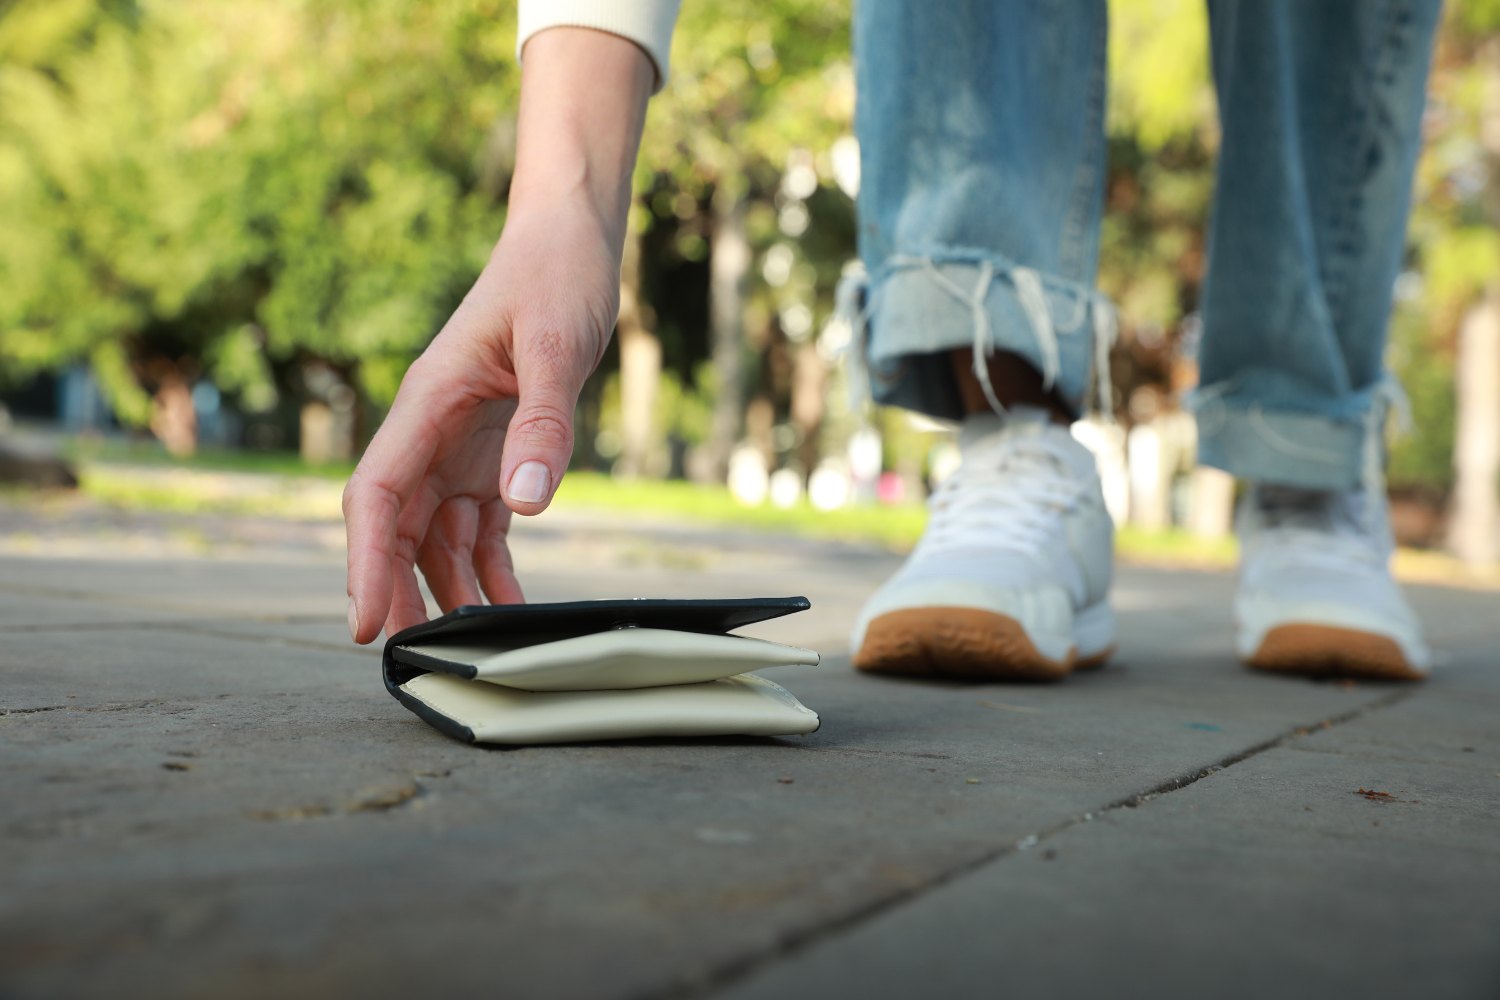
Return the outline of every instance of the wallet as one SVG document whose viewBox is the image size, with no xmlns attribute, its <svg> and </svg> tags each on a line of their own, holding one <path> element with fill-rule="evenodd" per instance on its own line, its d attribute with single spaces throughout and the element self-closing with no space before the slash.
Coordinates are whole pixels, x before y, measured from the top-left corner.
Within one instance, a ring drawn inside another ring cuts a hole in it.
<svg viewBox="0 0 1500 1000">
<path fill-rule="evenodd" d="M 818 728 L 820 718 L 781 686 L 750 672 L 767 667 L 817 664 L 820 656 L 811 650 L 730 634 L 731 630 L 810 608 L 805 597 L 708 600 L 640 599 L 460 607 L 439 618 L 401 631 L 387 641 L 382 658 L 387 691 L 416 715 L 445 734 L 467 742 L 519 745 L 658 737 L 773 736 L 808 734 Z"/>
</svg>

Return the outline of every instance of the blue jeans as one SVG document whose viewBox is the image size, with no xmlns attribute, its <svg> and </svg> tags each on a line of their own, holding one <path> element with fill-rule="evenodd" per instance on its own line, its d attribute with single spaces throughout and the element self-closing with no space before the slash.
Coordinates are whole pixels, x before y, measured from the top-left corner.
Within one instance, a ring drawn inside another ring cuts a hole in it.
<svg viewBox="0 0 1500 1000">
<path fill-rule="evenodd" d="M 1209 276 L 1202 292 L 1201 389 L 1197 395 L 1201 461 L 1256 480 L 1338 490 L 1357 485 L 1385 378 L 1382 360 L 1395 278 L 1401 261 L 1430 55 L 1441 0 L 1210 0 L 1211 46 L 1223 133 L 1209 244 Z M 963 416 L 948 354 L 955 348 L 1014 352 L 1029 360 L 1069 405 L 1081 408 L 1110 330 L 1110 308 L 1094 290 L 1106 152 L 1103 129 L 1107 16 L 1103 0 L 957 0 L 936 6 L 908 0 L 863 0 L 855 5 L 856 123 L 862 151 L 859 245 L 867 273 L 865 349 L 875 399 L 952 420 Z"/>
</svg>

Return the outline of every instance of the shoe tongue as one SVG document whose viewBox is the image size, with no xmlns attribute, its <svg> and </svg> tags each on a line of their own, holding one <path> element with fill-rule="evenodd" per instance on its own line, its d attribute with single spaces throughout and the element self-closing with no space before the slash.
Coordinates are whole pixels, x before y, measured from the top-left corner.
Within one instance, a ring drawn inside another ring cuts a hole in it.
<svg viewBox="0 0 1500 1000">
<path fill-rule="evenodd" d="M 1362 490 L 1322 491 L 1263 484 L 1257 484 L 1252 495 L 1261 524 L 1269 528 L 1310 530 L 1321 534 L 1356 537 L 1379 550 L 1383 559 L 1394 546 L 1384 506 Z"/>
<path fill-rule="evenodd" d="M 1330 546 L 1339 546 L 1338 551 L 1347 553 L 1351 542 L 1366 554 L 1383 563 L 1395 548 L 1383 506 L 1370 509 L 1370 496 L 1362 491 L 1325 491 L 1260 483 L 1244 498 L 1252 512 L 1241 530 L 1241 538 L 1252 537 L 1262 530 L 1314 532 L 1317 539 L 1303 539 L 1302 556 L 1316 558 Z M 1283 558 L 1296 556 L 1295 551 Z"/>
<path fill-rule="evenodd" d="M 1044 428 L 1051 423 L 1049 412 L 1039 408 L 1028 406 L 1013 406 L 1008 408 L 1004 416 L 989 411 L 965 417 L 960 428 L 959 443 L 961 451 L 966 452 L 1007 431 L 1015 431 L 1022 428 Z"/>
<path fill-rule="evenodd" d="M 1294 520 L 1326 521 L 1336 512 L 1349 506 L 1352 498 L 1334 492 L 1262 483 L 1255 486 L 1254 501 L 1261 511 L 1270 516 Z"/>
<path fill-rule="evenodd" d="M 1076 475 L 1085 476 L 1091 474 L 1094 463 L 1092 454 L 1072 437 L 1067 428 L 1054 424 L 1048 411 L 1031 406 L 1011 406 L 1004 416 L 992 413 L 975 414 L 965 418 L 960 428 L 959 441 L 960 453 L 966 460 L 987 451 L 1024 440 L 1056 459 Z"/>
</svg>

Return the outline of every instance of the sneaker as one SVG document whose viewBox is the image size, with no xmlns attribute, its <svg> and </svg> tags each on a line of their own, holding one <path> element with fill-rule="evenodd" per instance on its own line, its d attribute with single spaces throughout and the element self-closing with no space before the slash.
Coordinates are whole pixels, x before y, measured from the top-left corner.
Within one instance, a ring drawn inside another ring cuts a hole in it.
<svg viewBox="0 0 1500 1000">
<path fill-rule="evenodd" d="M 1257 484 L 1242 498 L 1236 520 L 1242 550 L 1239 587 L 1235 602 L 1237 654 L 1253 669 L 1313 675 L 1410 680 L 1422 679 L 1430 670 L 1431 658 L 1416 617 L 1389 572 L 1389 560 L 1394 548 L 1383 495 L 1364 489 L 1336 492 Z"/>
<path fill-rule="evenodd" d="M 1080 667 L 1102 665 L 1114 647 L 1114 620 L 1106 598 L 1112 575 L 1113 525 L 1106 510 L 1092 454 L 1040 411 L 1016 407 L 1004 418 L 988 415 L 968 418 L 960 435 L 961 466 L 933 495 L 925 534 L 903 566 L 865 604 L 852 635 L 855 668 L 872 672 L 1016 679 L 1057 679 Z"/>
</svg>

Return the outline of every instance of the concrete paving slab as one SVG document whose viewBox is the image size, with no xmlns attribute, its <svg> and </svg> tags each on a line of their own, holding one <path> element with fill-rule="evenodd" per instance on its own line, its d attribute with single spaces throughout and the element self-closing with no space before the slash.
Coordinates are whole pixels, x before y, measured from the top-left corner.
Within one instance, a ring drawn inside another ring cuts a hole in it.
<svg viewBox="0 0 1500 1000">
<path fill-rule="evenodd" d="M 1500 730 L 1500 674 L 1476 655 L 1457 665 L 1451 675 L 1327 729 L 1313 728 L 1179 789 L 1101 813 L 1026 842 L 973 873 L 870 920 L 851 933 L 811 942 L 798 954 L 767 962 L 747 980 L 717 995 L 735 1000 L 789 995 L 1031 997 L 1108 994 L 1121 997 L 1446 997 L 1479 1000 L 1500 995 Z"/>
<path fill-rule="evenodd" d="M 32 587 L 0 583 L 0 637 L 11 632 L 63 627 L 82 628 L 154 627 L 192 617 L 193 613 L 168 606 L 96 600 L 97 595 L 85 590 L 67 592 L 58 590 L 39 592 Z M 0 561 L 0 571 L 13 568 Z"/>
<path fill-rule="evenodd" d="M 75 602 L 173 617 L 251 618 L 317 614 L 344 616 L 345 602 L 343 560 L 326 554 L 271 550 L 259 556 L 239 559 L 193 558 L 121 560 L 0 556 L 0 576 L 7 594 L 57 602 L 60 606 Z"/>
<path fill-rule="evenodd" d="M 1039 831 L 1200 769 L 1295 727 L 1388 698 L 1387 690 L 1275 683 L 1235 670 L 1202 671 L 1190 655 L 1172 654 L 1056 687 L 901 683 L 856 677 L 841 659 L 777 675 L 826 716 L 825 728 L 807 740 L 637 744 L 486 752 L 448 741 L 413 718 L 379 690 L 373 653 L 314 650 L 172 630 L 155 635 L 148 654 L 136 641 L 65 630 L 14 637 L 20 662 L 36 664 L 8 690 L 6 705 L 47 709 L 0 716 L 23 806 L 7 816 L 3 842 L 13 873 L 0 921 L 0 966 L 14 995 L 120 995 L 120 983 L 149 982 L 152 996 L 190 995 L 233 978 L 243 993 L 310 992 L 323 986 L 382 995 L 429 986 L 497 990 L 507 996 L 641 996 L 696 989 L 779 954 L 785 946 L 948 879 Z M 420 963 L 400 958 L 415 925 L 423 928 Z"/>
<path fill-rule="evenodd" d="M 1035 912 L 1052 921 L 1056 964 L 1034 934 L 1035 982 L 1063 989 L 1074 965 L 1119 993 L 1109 962 L 1132 968 L 1112 929 L 1147 954 L 1152 930 L 1185 925 L 1177 938 L 1207 954 L 1247 941 L 1295 972 L 1314 918 L 1289 923 L 1301 936 L 1263 931 L 1289 890 L 1339 870 L 1340 849 L 1372 865 L 1388 857 L 1414 873 L 1399 888 L 1453 896 L 1459 863 L 1418 857 L 1419 821 L 1391 841 L 1338 838 L 1342 812 L 1312 825 L 1297 809 L 1322 802 L 1318 776 L 1432 789 L 1457 819 L 1434 833 L 1433 848 L 1461 858 L 1488 819 L 1478 762 L 1492 760 L 1493 594 L 1424 588 L 1414 594 L 1451 662 L 1427 689 L 1289 681 L 1246 673 L 1228 655 L 1228 574 L 1127 569 L 1120 575 L 1121 651 L 1111 668 L 1055 686 L 917 683 L 859 677 L 847 668 L 847 630 L 855 608 L 897 560 L 883 551 L 692 529 L 622 530 L 585 524 L 539 530 L 528 524 L 515 549 L 532 599 L 807 593 L 815 609 L 750 631 L 823 651 L 825 665 L 773 673 L 825 717 L 822 731 L 804 739 L 642 743 L 489 751 L 450 742 L 411 716 L 380 689 L 377 651 L 353 649 L 344 637 L 342 556 L 307 540 L 231 558 L 1 558 L 0 612 L 6 656 L 0 728 L 6 806 L 0 812 L 0 996 L 397 995 L 464 990 L 514 997 L 669 997 L 777 989 L 785 995 L 886 995 L 911 978 L 826 979 L 838 956 L 903 913 L 922 914 L 946 893 L 1026 864 L 1039 868 Z M 904 954 L 947 956 L 956 990 L 981 979 L 997 937 L 973 943 L 953 919 L 986 918 L 984 892 L 965 909 L 938 909 Z M 1313 917 L 1375 930 L 1381 883 L 1348 875 Z M 1274 769 L 1239 795 L 1201 797 L 1252 765 Z M 1238 884 L 1213 882 L 1216 868 L 1242 870 L 1248 857 L 1266 873 Z M 132 628 L 80 628 L 57 607 L 96 622 L 138 616 Z M 1475 886 L 1500 887 L 1483 858 L 1467 860 Z M 1392 744 L 1378 721 L 1416 712 Z M 1475 964 L 1460 962 L 1453 983 L 1485 985 Z M 1170 862 L 1193 856 L 1192 884 L 1178 885 Z M 1182 981 L 1151 967 L 1137 981 L 1175 988 Z M 1150 876 L 1128 883 L 1111 861 L 1120 856 Z M 1489 912 L 1461 900 L 1453 920 L 1482 921 Z M 1102 860 L 1060 881 L 1073 854 Z M 1446 924 L 1436 905 L 1423 913 L 1436 935 Z M 1453 929 L 1455 955 L 1473 938 L 1466 926 Z M 1254 906 L 1228 905 L 1264 881 Z M 970 940 L 980 957 L 942 942 Z"/>
</svg>

